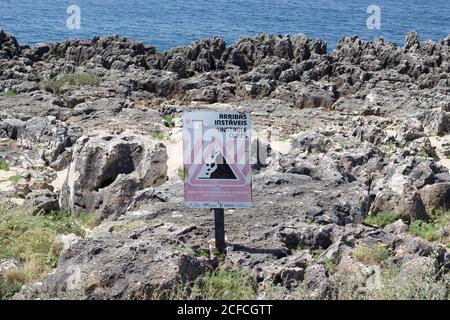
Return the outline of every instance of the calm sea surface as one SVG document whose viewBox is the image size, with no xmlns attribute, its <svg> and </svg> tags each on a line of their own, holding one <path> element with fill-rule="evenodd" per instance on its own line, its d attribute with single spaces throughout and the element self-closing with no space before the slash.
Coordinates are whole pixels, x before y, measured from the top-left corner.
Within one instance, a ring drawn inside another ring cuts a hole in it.
<svg viewBox="0 0 450 320">
<path fill-rule="evenodd" d="M 342 37 L 356 34 L 368 40 L 381 35 L 387 40 L 402 45 L 406 32 L 415 29 L 419 34 L 421 39 L 439 40 L 450 34 L 450 0 L 281 0 L 174 0 L 168 1 L 158 0 L 0 0 L 0 28 L 14 34 L 20 43 L 34 44 L 41 42 L 51 42 L 74 38 L 90 39 L 94 35 L 116 34 L 143 41 L 147 44 L 151 44 L 162 50 L 191 43 L 202 38 L 217 35 L 224 37 L 228 45 L 242 35 L 253 35 L 261 33 L 286 34 L 304 33 L 311 37 L 324 39 L 328 44 L 329 49 L 334 48 L 338 40 Z M 67 8 L 72 5 L 78 5 L 81 11 L 81 30 L 69 30 L 66 23 L 68 17 Z M 381 10 L 381 29 L 368 30 L 366 22 L 370 14 L 366 12 L 370 5 L 377 5 Z"/>
</svg>

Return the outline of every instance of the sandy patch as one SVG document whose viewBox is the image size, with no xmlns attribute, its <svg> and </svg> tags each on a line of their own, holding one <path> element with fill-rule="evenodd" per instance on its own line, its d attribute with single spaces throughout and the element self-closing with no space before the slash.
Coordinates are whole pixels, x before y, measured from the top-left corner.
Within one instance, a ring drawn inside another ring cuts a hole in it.
<svg viewBox="0 0 450 320">
<path fill-rule="evenodd" d="M 68 172 L 68 168 L 65 169 L 60 171 L 59 171 L 56 173 L 57 175 L 56 179 L 50 184 L 54 187 L 54 192 L 58 193 L 59 192 L 61 191 L 66 178 Z"/>
<path fill-rule="evenodd" d="M 166 146 L 168 156 L 168 160 L 167 164 L 168 166 L 168 170 L 167 174 L 170 178 L 178 176 L 178 169 L 183 168 L 183 159 L 182 136 L 182 128 L 173 128 L 170 136 L 167 140 L 163 142 Z"/>
<path fill-rule="evenodd" d="M 8 171 L 2 170 L 0 170 L 0 193 L 12 191 L 14 190 L 14 184 L 15 184 L 14 180 L 10 180 L 11 178 L 15 178 L 21 176 L 23 173 L 23 169 L 14 167 L 11 167 Z"/>
</svg>

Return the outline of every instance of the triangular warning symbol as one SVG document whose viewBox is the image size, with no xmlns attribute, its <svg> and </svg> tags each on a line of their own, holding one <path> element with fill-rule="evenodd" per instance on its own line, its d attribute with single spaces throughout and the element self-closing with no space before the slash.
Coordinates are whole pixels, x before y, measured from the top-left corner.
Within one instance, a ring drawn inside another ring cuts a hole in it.
<svg viewBox="0 0 450 320">
<path fill-rule="evenodd" d="M 220 151 L 216 151 L 216 153 L 211 156 L 211 160 L 204 166 L 199 174 L 198 179 L 227 180 L 238 180 L 235 174 L 230 166 L 227 162 L 225 158 Z"/>
</svg>

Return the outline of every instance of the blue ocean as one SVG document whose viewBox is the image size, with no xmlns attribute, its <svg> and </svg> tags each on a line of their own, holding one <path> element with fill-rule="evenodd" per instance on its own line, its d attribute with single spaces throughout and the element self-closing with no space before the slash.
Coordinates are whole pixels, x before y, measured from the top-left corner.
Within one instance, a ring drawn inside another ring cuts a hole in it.
<svg viewBox="0 0 450 320">
<path fill-rule="evenodd" d="M 304 33 L 313 38 L 320 38 L 326 41 L 329 49 L 333 49 L 342 36 L 357 35 L 368 40 L 380 36 L 402 46 L 406 32 L 416 30 L 422 40 L 428 39 L 437 40 L 444 38 L 450 33 L 450 0 L 254 0 L 95 0 L 0 0 L 0 28 L 15 35 L 20 43 L 31 44 L 52 42 L 76 38 L 89 39 L 96 35 L 116 34 L 139 40 L 163 50 L 187 44 L 199 39 L 212 36 L 222 36 L 229 45 L 242 35 L 253 35 L 261 33 L 282 34 Z M 67 22 L 73 12 L 66 10 L 72 6 L 77 6 L 79 15 L 77 28 L 69 28 Z M 377 27 L 368 27 L 367 21 L 378 21 Z M 374 6 L 378 7 L 376 11 L 367 10 Z M 373 20 L 374 13 L 377 20 Z"/>
</svg>

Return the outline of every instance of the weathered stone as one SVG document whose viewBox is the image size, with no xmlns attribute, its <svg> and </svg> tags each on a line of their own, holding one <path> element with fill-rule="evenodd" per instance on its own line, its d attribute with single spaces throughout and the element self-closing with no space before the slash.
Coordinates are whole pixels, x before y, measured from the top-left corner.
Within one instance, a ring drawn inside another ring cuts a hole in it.
<svg viewBox="0 0 450 320">
<path fill-rule="evenodd" d="M 389 233 L 400 234 L 402 234 L 408 231 L 408 225 L 404 223 L 401 219 L 400 219 L 395 222 L 387 225 L 384 228 L 384 230 Z"/>
<path fill-rule="evenodd" d="M 23 206 L 28 208 L 32 208 L 34 215 L 39 214 L 47 214 L 53 212 L 57 212 L 60 208 L 58 199 L 58 195 L 47 190 L 39 190 L 37 191 L 33 191 L 27 194 Z"/>
<path fill-rule="evenodd" d="M 104 218 L 111 216 L 116 217 L 126 211 L 137 191 L 153 186 L 157 186 L 166 181 L 167 157 L 165 146 L 150 139 L 142 136 L 127 135 L 113 136 L 105 134 L 93 137 L 81 137 L 73 148 L 73 161 L 70 166 L 61 197 L 61 206 L 76 216 L 82 212 L 94 213 Z"/>
<path fill-rule="evenodd" d="M 420 191 L 420 195 L 425 207 L 428 214 L 433 214 L 436 210 L 450 208 L 450 183 L 436 183 L 438 184 L 428 185 L 424 186 Z"/>
</svg>

